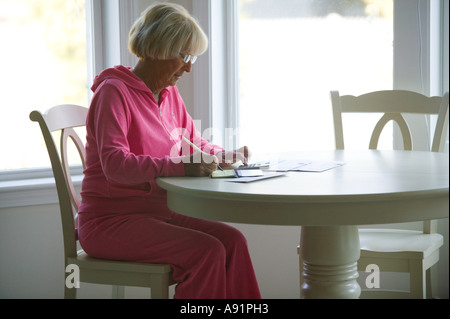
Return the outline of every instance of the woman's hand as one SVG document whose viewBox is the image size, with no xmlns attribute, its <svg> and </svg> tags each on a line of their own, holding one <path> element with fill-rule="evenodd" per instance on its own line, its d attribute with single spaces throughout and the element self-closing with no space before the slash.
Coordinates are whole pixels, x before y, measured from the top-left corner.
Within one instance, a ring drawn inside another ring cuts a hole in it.
<svg viewBox="0 0 450 319">
<path fill-rule="evenodd" d="M 247 165 L 249 157 L 251 156 L 251 154 L 248 147 L 244 146 L 234 151 L 229 151 L 224 153 L 222 152 L 218 154 L 218 158 L 220 158 L 219 164 L 223 167 L 228 167 L 232 166 L 239 161 L 240 161 L 244 164 L 242 165 Z"/>
<path fill-rule="evenodd" d="M 191 176 L 196 177 L 207 176 L 217 169 L 217 166 L 219 162 L 217 156 L 204 153 L 195 153 L 185 157 L 184 162 L 185 176 Z"/>
</svg>

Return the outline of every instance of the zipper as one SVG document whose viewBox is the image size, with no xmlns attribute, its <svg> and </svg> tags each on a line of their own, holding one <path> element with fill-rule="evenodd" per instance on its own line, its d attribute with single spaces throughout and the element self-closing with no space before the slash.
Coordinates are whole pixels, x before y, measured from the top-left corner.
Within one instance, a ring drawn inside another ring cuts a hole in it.
<svg viewBox="0 0 450 319">
<path fill-rule="evenodd" d="M 172 140 L 173 145 L 176 146 L 179 151 L 180 149 L 180 147 L 178 145 L 176 140 L 172 139 L 172 137 L 171 133 L 167 128 L 162 117 L 162 113 L 161 106 L 158 102 L 158 105 L 159 117 L 160 123 L 168 135 L 169 139 Z M 173 115 L 173 112 L 172 113 Z"/>
<path fill-rule="evenodd" d="M 159 113 L 159 117 L 160 115 L 159 121 L 160 119 L 160 124 L 161 124 L 165 131 L 168 135 L 169 139 L 173 141 L 172 142 L 177 148 L 179 151 L 179 148 L 177 144 L 177 141 L 172 139 L 172 135 L 171 134 L 167 128 L 162 117 L 162 115 L 161 106 L 158 107 Z"/>
</svg>

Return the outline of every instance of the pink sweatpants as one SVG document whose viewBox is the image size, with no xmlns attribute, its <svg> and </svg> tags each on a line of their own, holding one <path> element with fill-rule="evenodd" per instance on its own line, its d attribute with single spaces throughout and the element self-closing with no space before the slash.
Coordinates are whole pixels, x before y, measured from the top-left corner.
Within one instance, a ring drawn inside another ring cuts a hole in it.
<svg viewBox="0 0 450 319">
<path fill-rule="evenodd" d="M 155 263 L 166 263 L 171 265 L 173 269 L 173 277 L 178 283 L 175 289 L 175 298 L 180 299 L 257 299 L 261 298 L 257 282 L 249 254 L 245 237 L 236 229 L 224 223 L 202 220 L 174 213 L 169 217 L 160 217 L 146 214 L 112 215 L 93 218 L 88 218 L 89 214 L 79 214 L 79 234 L 80 242 L 85 252 L 93 257 L 120 260 Z"/>
</svg>

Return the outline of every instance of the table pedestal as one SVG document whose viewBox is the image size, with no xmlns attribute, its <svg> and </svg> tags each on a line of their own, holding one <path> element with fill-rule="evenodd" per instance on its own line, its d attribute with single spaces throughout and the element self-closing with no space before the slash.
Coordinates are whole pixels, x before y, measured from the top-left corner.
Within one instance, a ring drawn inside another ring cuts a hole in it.
<svg viewBox="0 0 450 319">
<path fill-rule="evenodd" d="M 358 278 L 357 265 L 360 255 L 360 251 L 359 238 L 357 226 L 339 226 L 327 227 L 305 226 L 302 227 L 300 243 L 300 260 L 303 263 L 300 268 L 303 272 L 301 291 L 301 298 L 332 298 L 345 299 L 358 298 L 361 291 L 356 279 Z"/>
</svg>

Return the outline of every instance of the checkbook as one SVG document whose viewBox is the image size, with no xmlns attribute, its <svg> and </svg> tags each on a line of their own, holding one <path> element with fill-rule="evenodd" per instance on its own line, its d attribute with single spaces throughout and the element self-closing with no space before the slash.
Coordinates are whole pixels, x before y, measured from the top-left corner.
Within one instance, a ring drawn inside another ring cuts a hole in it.
<svg viewBox="0 0 450 319">
<path fill-rule="evenodd" d="M 235 169 L 237 170 L 222 170 L 224 171 L 217 170 L 213 172 L 210 176 L 212 177 L 210 178 L 231 178 L 250 177 L 255 177 L 262 176 L 264 175 L 263 171 L 258 169 L 245 170 L 241 170 Z"/>
<path fill-rule="evenodd" d="M 211 178 L 224 178 L 225 181 L 230 182 L 243 183 L 247 183 L 256 181 L 285 175 L 285 173 L 279 173 L 275 172 L 265 173 L 261 170 L 253 169 L 248 170 L 232 170 L 216 171 L 211 174 Z"/>
</svg>

